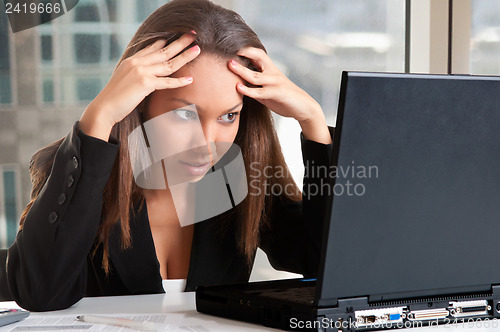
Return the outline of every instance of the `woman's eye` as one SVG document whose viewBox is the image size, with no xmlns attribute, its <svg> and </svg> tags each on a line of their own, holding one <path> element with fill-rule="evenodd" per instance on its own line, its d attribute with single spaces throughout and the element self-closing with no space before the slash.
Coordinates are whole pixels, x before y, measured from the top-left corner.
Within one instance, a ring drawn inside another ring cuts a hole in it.
<svg viewBox="0 0 500 332">
<path fill-rule="evenodd" d="M 177 116 L 181 119 L 185 121 L 189 121 L 197 119 L 197 113 L 193 111 L 189 110 L 179 109 L 174 111 Z"/>
<path fill-rule="evenodd" d="M 219 116 L 219 120 L 223 121 L 225 123 L 233 123 L 235 121 L 238 114 L 238 112 L 231 112 L 233 113 L 228 113 L 220 117 Z"/>
</svg>

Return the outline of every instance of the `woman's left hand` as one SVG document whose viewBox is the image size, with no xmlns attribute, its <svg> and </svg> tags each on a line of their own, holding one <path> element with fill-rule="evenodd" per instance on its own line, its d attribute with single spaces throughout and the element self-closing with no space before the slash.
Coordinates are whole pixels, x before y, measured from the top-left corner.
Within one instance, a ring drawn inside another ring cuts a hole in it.
<svg viewBox="0 0 500 332">
<path fill-rule="evenodd" d="M 250 87 L 240 83 L 237 84 L 237 89 L 240 93 L 256 100 L 278 114 L 285 117 L 292 117 L 298 121 L 302 129 L 303 134 L 306 139 L 313 140 L 322 143 L 327 144 L 331 143 L 331 138 L 321 106 L 308 94 L 287 78 L 274 64 L 268 55 L 262 49 L 251 47 L 241 50 L 238 55 L 250 59 L 253 63 L 260 71 L 254 71 L 233 60 L 229 61 L 229 69 L 255 87 Z"/>
</svg>

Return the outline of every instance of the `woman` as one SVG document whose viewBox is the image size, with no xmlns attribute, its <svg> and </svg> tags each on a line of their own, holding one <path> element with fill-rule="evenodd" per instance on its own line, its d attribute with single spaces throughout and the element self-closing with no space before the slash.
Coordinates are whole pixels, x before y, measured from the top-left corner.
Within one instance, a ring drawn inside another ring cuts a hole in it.
<svg viewBox="0 0 500 332">
<path fill-rule="evenodd" d="M 319 104 L 282 74 L 267 55 L 259 39 L 237 14 L 204 0 L 173 0 L 158 9 L 146 19 L 132 39 L 106 86 L 89 105 L 66 137 L 40 150 L 33 156 L 30 166 L 33 185 L 31 200 L 21 218 L 21 229 L 8 254 L 7 274 L 10 291 L 20 306 L 37 311 L 67 308 L 85 296 L 156 293 L 163 292 L 162 279 L 188 279 L 184 290 L 191 291 L 198 285 L 248 281 L 257 245 L 264 250 L 275 268 L 312 276 L 316 275 L 320 245 L 323 196 L 301 199 L 301 193 L 287 172 L 270 178 L 264 169 L 286 169 L 269 109 L 283 116 L 296 118 L 302 129 L 302 146 L 305 165 L 328 165 L 331 146 L 331 133 Z M 186 104 L 195 105 L 197 118 L 207 142 L 233 142 L 241 148 L 248 179 L 253 179 L 246 198 L 233 209 L 198 223 L 181 228 L 170 189 L 143 189 L 135 183 L 128 148 L 128 137 L 140 124 L 173 110 L 182 109 Z M 288 189 L 278 196 L 272 195 L 265 189 L 276 185 Z M 322 180 L 305 178 L 306 185 Z"/>
</svg>

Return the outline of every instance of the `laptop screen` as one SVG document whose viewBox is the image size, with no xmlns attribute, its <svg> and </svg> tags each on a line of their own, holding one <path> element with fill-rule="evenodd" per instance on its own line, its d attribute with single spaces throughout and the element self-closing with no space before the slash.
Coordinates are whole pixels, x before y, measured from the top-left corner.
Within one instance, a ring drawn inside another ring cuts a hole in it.
<svg viewBox="0 0 500 332">
<path fill-rule="evenodd" d="M 336 129 L 334 158 L 336 179 L 330 190 L 334 192 L 324 266 L 320 267 L 317 295 L 320 305 L 327 305 L 341 298 L 368 296 L 375 301 L 402 298 L 485 291 L 490 289 L 491 284 L 500 283 L 499 235 L 500 231 L 500 77 L 353 73 L 343 73 L 341 93 Z"/>
</svg>

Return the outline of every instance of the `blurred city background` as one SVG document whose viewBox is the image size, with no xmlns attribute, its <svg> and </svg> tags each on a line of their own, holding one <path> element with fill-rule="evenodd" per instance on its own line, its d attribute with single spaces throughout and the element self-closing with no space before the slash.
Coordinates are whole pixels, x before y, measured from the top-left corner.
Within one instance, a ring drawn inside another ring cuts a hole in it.
<svg viewBox="0 0 500 332">
<path fill-rule="evenodd" d="M 31 185 L 28 170 L 29 158 L 40 148 L 66 135 L 89 103 L 104 87 L 126 46 L 138 27 L 147 16 L 167 1 L 151 0 L 80 0 L 79 4 L 66 15 L 37 27 L 13 34 L 0 0 L 0 245 L 4 249 L 14 241 L 21 212 L 29 200 Z M 335 125 L 340 79 L 342 70 L 405 72 L 405 0 L 219 0 L 214 2 L 237 11 L 259 35 L 272 59 L 289 78 L 315 98 L 322 106 L 329 125 Z M 500 0 L 471 0 L 470 74 L 500 75 Z M 296 181 L 301 185 L 303 172 L 299 137 L 300 129 L 296 121 L 275 116 L 275 122 L 287 162 Z M 255 269 L 262 267 L 262 273 L 252 278 L 259 279 L 277 276 L 268 272 L 264 256 L 259 253 Z"/>
</svg>

